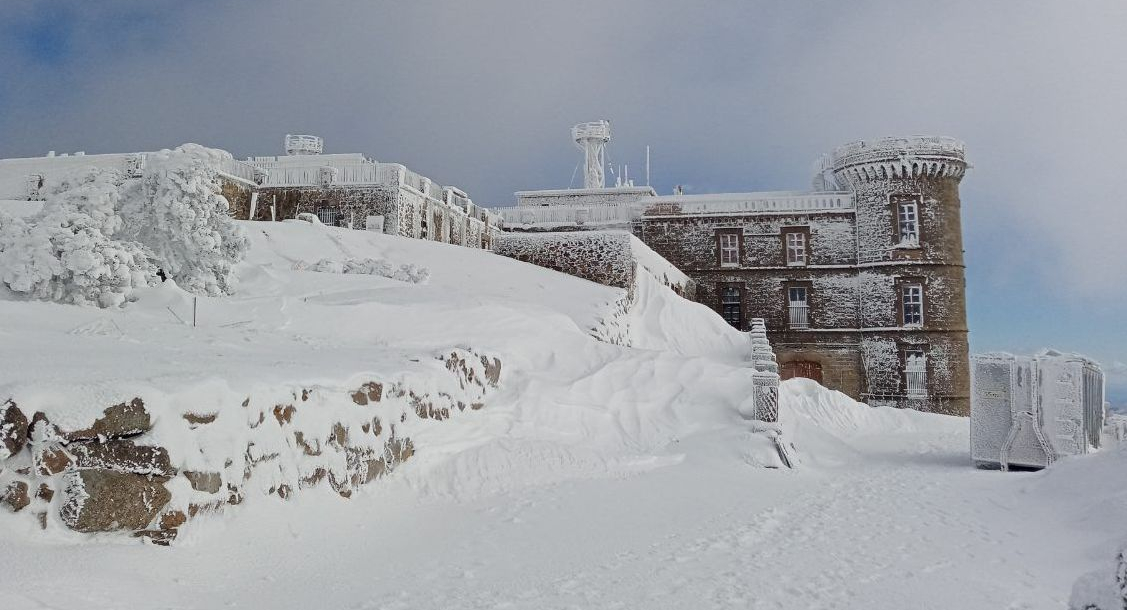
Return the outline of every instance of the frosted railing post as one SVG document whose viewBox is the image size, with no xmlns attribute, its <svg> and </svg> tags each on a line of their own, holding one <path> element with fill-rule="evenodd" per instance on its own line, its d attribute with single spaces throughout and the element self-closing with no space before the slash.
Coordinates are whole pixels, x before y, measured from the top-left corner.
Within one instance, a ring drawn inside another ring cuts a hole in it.
<svg viewBox="0 0 1127 610">
<path fill-rule="evenodd" d="M 752 327 L 749 333 L 752 343 L 751 352 L 753 371 L 753 383 L 755 414 L 754 419 L 771 423 L 778 421 L 778 400 L 780 379 L 775 355 L 767 337 L 765 322 L 762 318 L 753 318 Z"/>
</svg>

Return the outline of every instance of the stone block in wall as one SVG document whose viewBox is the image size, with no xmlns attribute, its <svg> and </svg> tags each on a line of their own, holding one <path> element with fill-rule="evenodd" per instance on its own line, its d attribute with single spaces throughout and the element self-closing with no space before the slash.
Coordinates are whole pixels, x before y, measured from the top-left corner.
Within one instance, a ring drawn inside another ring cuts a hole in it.
<svg viewBox="0 0 1127 610">
<path fill-rule="evenodd" d="M 129 440 L 121 439 L 110 439 L 104 442 L 74 443 L 67 446 L 67 451 L 73 456 L 74 464 L 77 468 L 108 469 L 123 472 L 148 475 L 172 476 L 176 473 L 170 462 L 168 451 L 164 447 L 138 445 Z"/>
<path fill-rule="evenodd" d="M 82 532 L 129 530 L 140 530 L 146 528 L 171 499 L 171 494 L 165 486 L 167 478 L 128 473 L 123 473 L 102 469 L 68 471 L 63 491 L 64 500 L 60 509 L 60 519 L 71 529 Z"/>
<path fill-rule="evenodd" d="M 130 401 L 117 404 L 104 410 L 103 416 L 99 418 L 88 428 L 65 434 L 68 441 L 102 438 L 124 438 L 141 434 L 151 429 L 151 418 L 140 398 L 135 398 Z"/>
<path fill-rule="evenodd" d="M 19 453 L 25 446 L 28 434 L 29 426 L 27 418 L 13 401 L 9 400 L 0 405 L 0 459 L 5 459 Z"/>
</svg>

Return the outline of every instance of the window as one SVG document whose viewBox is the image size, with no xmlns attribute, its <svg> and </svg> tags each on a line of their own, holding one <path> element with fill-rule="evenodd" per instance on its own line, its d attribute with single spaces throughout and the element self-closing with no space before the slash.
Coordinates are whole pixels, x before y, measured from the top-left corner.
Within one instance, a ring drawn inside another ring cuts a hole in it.
<svg viewBox="0 0 1127 610">
<path fill-rule="evenodd" d="M 809 327 L 808 289 L 803 286 L 794 286 L 788 288 L 788 305 L 789 327 L 795 329 L 803 329 Z"/>
<path fill-rule="evenodd" d="M 903 326 L 907 326 L 918 327 L 923 325 L 923 288 L 921 284 L 915 283 L 903 284 L 901 288 L 902 294 L 902 304 Z"/>
<path fill-rule="evenodd" d="M 903 201 L 897 204 L 897 213 L 899 236 L 899 245 L 904 246 L 919 246 L 919 224 L 918 203 L 915 201 Z"/>
<path fill-rule="evenodd" d="M 742 295 L 740 289 L 736 286 L 728 285 L 721 288 L 721 304 L 722 316 L 729 324 L 738 329 L 742 329 Z"/>
<path fill-rule="evenodd" d="M 904 368 L 905 394 L 909 397 L 927 397 L 927 375 L 926 354 L 924 350 L 919 348 L 906 348 L 904 352 Z"/>
<path fill-rule="evenodd" d="M 803 266 L 807 264 L 807 233 L 799 231 L 784 232 L 785 237 L 786 261 L 788 266 Z"/>
<path fill-rule="evenodd" d="M 735 231 L 718 232 L 719 254 L 720 266 L 738 266 L 740 261 L 740 234 Z"/>
<path fill-rule="evenodd" d="M 337 226 L 340 218 L 340 213 L 338 209 L 334 207 L 325 206 L 321 206 L 316 209 L 316 215 L 322 224 L 329 226 Z"/>
</svg>

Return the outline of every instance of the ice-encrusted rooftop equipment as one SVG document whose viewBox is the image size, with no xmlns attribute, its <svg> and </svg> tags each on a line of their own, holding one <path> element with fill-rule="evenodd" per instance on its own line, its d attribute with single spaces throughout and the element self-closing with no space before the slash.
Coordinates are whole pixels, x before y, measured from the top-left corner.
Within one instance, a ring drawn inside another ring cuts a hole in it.
<svg viewBox="0 0 1127 610">
<path fill-rule="evenodd" d="M 323 151 L 323 138 L 311 135 L 298 135 L 286 134 L 284 143 L 286 154 L 291 156 L 306 155 L 320 155 Z"/>
<path fill-rule="evenodd" d="M 1099 445 L 1104 413 L 1104 375 L 1096 362 L 1082 356 L 1051 351 L 1045 351 L 1032 357 L 1000 353 L 977 355 L 972 358 L 971 455 L 976 464 L 986 466 L 996 465 L 1004 469 L 1014 466 L 1041 468 L 1049 466 L 1059 457 L 1086 453 Z"/>
<path fill-rule="evenodd" d="M 572 129 L 572 137 L 578 148 L 584 152 L 584 189 L 605 188 L 605 146 L 610 139 L 610 128 L 609 121 L 600 120 L 575 125 Z"/>
</svg>

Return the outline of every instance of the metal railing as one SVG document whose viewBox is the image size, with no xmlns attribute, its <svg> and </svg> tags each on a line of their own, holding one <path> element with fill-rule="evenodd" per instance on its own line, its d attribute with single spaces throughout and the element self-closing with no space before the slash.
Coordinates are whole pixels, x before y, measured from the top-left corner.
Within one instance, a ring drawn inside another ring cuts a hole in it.
<svg viewBox="0 0 1127 610">
<path fill-rule="evenodd" d="M 926 369 L 921 369 L 909 366 L 905 371 L 905 395 L 911 397 L 927 397 L 927 380 Z"/>
<path fill-rule="evenodd" d="M 806 193 L 759 194 L 753 193 L 741 194 L 696 195 L 661 197 L 643 201 L 648 205 L 661 207 L 670 206 L 677 210 L 673 214 L 719 214 L 749 212 L 844 210 L 854 210 L 853 195 L 848 192 L 828 191 L 824 192 Z M 654 215 L 662 215 L 662 212 L 655 210 Z"/>
<path fill-rule="evenodd" d="M 788 308 L 789 312 L 789 327 L 793 329 L 804 329 L 809 328 L 809 306 L 805 304 L 801 304 L 791 303 Z"/>
<path fill-rule="evenodd" d="M 641 210 L 633 204 L 596 204 L 591 205 L 514 206 L 499 208 L 491 208 L 491 211 L 499 216 L 507 223 L 514 226 L 541 224 L 588 224 L 593 225 L 629 223 L 640 218 Z"/>
<path fill-rule="evenodd" d="M 321 184 L 322 168 L 328 167 L 337 170 L 332 183 L 348 185 L 377 184 L 398 185 L 402 173 L 408 171 L 396 164 L 386 164 L 367 161 L 342 163 L 338 161 L 317 164 L 299 165 L 265 161 L 251 163 L 237 162 L 250 168 L 250 175 L 253 180 L 253 172 L 256 167 L 269 172 L 262 184 L 269 187 L 288 186 L 312 186 Z M 418 181 L 414 186 L 418 189 Z"/>
<path fill-rule="evenodd" d="M 233 159 L 223 159 L 216 168 L 219 173 L 237 179 L 244 180 L 251 183 L 255 182 L 256 167 L 249 163 Z"/>
</svg>

